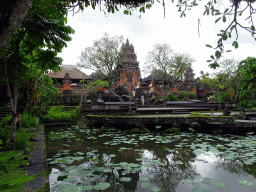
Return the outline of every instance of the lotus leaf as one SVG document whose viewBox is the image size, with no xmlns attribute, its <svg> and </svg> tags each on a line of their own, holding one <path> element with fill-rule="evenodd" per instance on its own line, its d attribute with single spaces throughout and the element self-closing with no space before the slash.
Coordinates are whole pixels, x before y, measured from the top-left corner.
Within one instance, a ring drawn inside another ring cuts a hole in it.
<svg viewBox="0 0 256 192">
<path fill-rule="evenodd" d="M 129 177 L 123 177 L 119 179 L 121 180 L 119 181 L 129 182 L 133 179 Z"/>
<path fill-rule="evenodd" d="M 111 172 L 113 170 L 109 169 L 104 169 L 103 172 Z"/>
<path fill-rule="evenodd" d="M 161 189 L 157 187 L 151 187 L 151 190 L 157 192 L 161 191 Z"/>
<path fill-rule="evenodd" d="M 195 186 L 200 186 L 201 184 L 197 182 L 193 182 L 192 185 Z"/>
<path fill-rule="evenodd" d="M 194 192 L 209 192 L 209 191 L 203 188 L 197 187 L 196 187 L 191 190 Z"/>
<path fill-rule="evenodd" d="M 141 187 L 144 188 L 149 188 L 150 186 L 150 184 L 148 183 L 141 183 Z"/>
<path fill-rule="evenodd" d="M 117 170 L 120 170 L 124 168 L 121 167 L 113 167 Z"/>
<path fill-rule="evenodd" d="M 194 181 L 187 179 L 185 179 L 180 181 L 184 184 L 192 184 L 193 182 Z"/>
<path fill-rule="evenodd" d="M 148 178 L 146 177 L 140 177 L 140 180 L 143 181 L 148 181 Z"/>
<path fill-rule="evenodd" d="M 108 166 L 112 166 L 114 164 L 112 163 L 106 163 L 103 165 Z"/>
<path fill-rule="evenodd" d="M 245 180 L 238 180 L 238 182 L 244 185 L 251 186 L 256 186 L 256 184 L 253 182 Z"/>
<path fill-rule="evenodd" d="M 156 176 L 152 174 L 149 174 L 146 176 L 148 179 L 152 179 Z"/>
<path fill-rule="evenodd" d="M 220 183 L 214 183 L 214 186 L 220 188 L 226 188 L 228 186 L 226 184 Z"/>
</svg>

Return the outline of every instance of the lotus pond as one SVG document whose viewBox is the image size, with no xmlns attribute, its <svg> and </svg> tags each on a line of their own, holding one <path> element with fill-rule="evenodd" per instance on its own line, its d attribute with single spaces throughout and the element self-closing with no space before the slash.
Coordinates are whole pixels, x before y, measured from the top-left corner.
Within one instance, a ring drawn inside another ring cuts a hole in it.
<svg viewBox="0 0 256 192">
<path fill-rule="evenodd" d="M 91 130 L 75 126 L 57 128 L 51 127 L 45 129 L 46 137 L 48 167 L 50 172 L 49 179 L 51 191 L 79 192 L 88 191 L 135 192 L 161 191 L 162 192 L 183 192 L 187 191 L 200 192 L 208 191 L 223 192 L 231 191 L 234 192 L 256 192 L 256 137 L 252 132 L 244 136 L 232 135 L 213 135 L 198 133 L 185 133 L 167 134 L 151 133 L 137 134 L 125 132 L 102 132 L 98 129 Z"/>
</svg>

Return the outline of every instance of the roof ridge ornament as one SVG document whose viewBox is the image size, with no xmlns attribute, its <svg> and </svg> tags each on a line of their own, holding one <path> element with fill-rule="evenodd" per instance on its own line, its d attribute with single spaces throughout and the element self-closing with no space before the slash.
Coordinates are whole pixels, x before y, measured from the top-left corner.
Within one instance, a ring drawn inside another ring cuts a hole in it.
<svg viewBox="0 0 256 192">
<path fill-rule="evenodd" d="M 127 37 L 126 44 L 127 45 L 129 45 L 129 41 Z"/>
</svg>

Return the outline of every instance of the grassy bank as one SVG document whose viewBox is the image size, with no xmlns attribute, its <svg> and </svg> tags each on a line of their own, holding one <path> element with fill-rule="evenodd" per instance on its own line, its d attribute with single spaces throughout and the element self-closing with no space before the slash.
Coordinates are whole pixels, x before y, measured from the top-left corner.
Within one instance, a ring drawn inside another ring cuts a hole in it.
<svg viewBox="0 0 256 192">
<path fill-rule="evenodd" d="M 32 109 L 31 115 L 26 111 L 23 115 L 21 122 L 20 130 L 16 130 L 15 135 L 15 150 L 11 150 L 11 140 L 10 142 L 11 135 L 10 124 L 12 119 L 11 114 L 2 119 L 1 118 L 0 133 L 0 191 L 9 192 L 15 192 L 23 190 L 24 191 L 25 182 L 35 179 L 34 178 L 38 175 L 28 176 L 27 171 L 28 166 L 30 162 L 31 157 L 30 156 L 34 148 L 34 140 L 37 134 L 37 128 L 40 122 L 38 117 L 34 116 L 35 113 Z"/>
</svg>

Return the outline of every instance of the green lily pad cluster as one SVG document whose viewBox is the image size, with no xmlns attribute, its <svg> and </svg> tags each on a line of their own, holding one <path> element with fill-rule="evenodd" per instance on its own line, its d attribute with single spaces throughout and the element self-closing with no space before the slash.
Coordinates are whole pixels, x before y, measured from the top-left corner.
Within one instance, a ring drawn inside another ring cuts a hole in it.
<svg viewBox="0 0 256 192">
<path fill-rule="evenodd" d="M 150 182 L 154 183 L 155 175 L 151 174 L 141 175 L 141 171 L 154 169 L 168 170 L 168 164 L 172 164 L 177 169 L 187 166 L 188 161 L 181 158 L 183 153 L 190 153 L 195 156 L 189 160 L 192 162 L 205 163 L 214 155 L 219 158 L 221 162 L 226 162 L 238 160 L 247 166 L 256 163 L 256 138 L 252 133 L 244 137 L 240 136 L 224 135 L 219 136 L 204 134 L 183 133 L 179 134 L 156 135 L 148 133 L 142 135 L 136 134 L 129 134 L 120 132 L 114 133 L 112 132 L 100 133 L 96 130 L 91 131 L 83 130 L 85 137 L 76 138 L 77 131 L 81 131 L 78 126 L 73 127 L 62 131 L 60 135 L 56 132 L 49 135 L 59 135 L 57 139 L 75 139 L 75 142 L 80 144 L 84 141 L 95 149 L 87 147 L 84 151 L 72 153 L 70 150 L 61 150 L 51 158 L 47 159 L 52 166 L 60 166 L 61 168 L 57 174 L 63 183 L 57 182 L 52 189 L 54 191 L 82 191 L 105 190 L 120 184 L 132 182 L 133 178 L 131 174 L 136 174 L 140 175 L 139 179 L 141 187 L 153 191 L 162 191 L 156 186 L 152 186 Z M 210 178 L 205 178 L 198 182 L 193 180 L 185 179 L 181 180 L 181 183 L 188 184 L 193 188 L 192 191 L 209 191 L 203 188 L 203 185 L 210 185 L 217 188 L 227 188 L 226 183 L 212 182 Z M 145 154 L 148 153 L 154 154 L 159 148 L 165 156 L 170 156 L 170 162 L 168 163 L 154 155 L 152 159 Z M 118 161 L 122 152 L 136 153 L 140 155 L 134 157 L 133 161 L 127 160 Z M 238 184 L 255 187 L 255 181 L 239 180 Z M 107 175 L 115 175 L 115 183 L 111 184 L 102 179 Z M 107 160 L 102 159 L 99 153 L 102 153 L 102 145 L 105 149 L 104 154 Z M 151 151 L 147 148 L 148 142 L 155 149 Z M 81 165 L 77 165 L 79 160 L 84 163 Z M 65 147 L 71 147 L 67 144 L 61 144 Z M 110 150 L 115 148 L 116 151 Z M 143 147 L 144 143 L 146 147 Z"/>
</svg>

